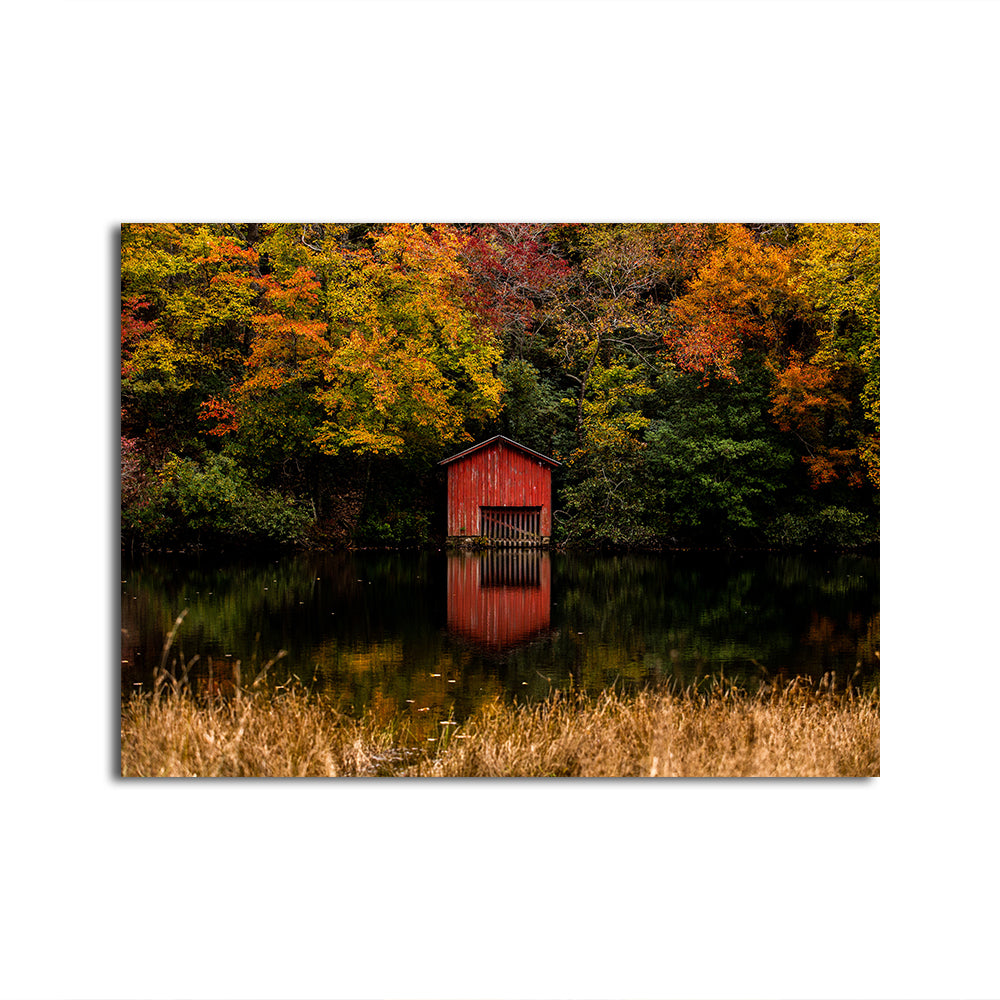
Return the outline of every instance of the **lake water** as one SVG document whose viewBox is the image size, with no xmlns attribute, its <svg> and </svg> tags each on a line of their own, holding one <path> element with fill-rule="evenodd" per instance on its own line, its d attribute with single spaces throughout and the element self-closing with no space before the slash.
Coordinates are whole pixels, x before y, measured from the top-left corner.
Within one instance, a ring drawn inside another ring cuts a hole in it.
<svg viewBox="0 0 1000 1000">
<path fill-rule="evenodd" d="M 583 555 L 511 549 L 494 554 L 378 553 L 300 554 L 264 561 L 157 556 L 122 562 L 122 693 L 148 688 L 175 617 L 187 608 L 169 659 L 188 664 L 199 686 L 225 691 L 239 660 L 243 684 L 282 649 L 287 653 L 267 675 L 280 682 L 293 675 L 355 714 L 367 709 L 387 717 L 401 709 L 419 719 L 464 718 L 481 702 L 495 697 L 533 699 L 570 685 L 592 691 L 673 680 L 686 685 L 716 673 L 752 684 L 767 676 L 805 675 L 817 680 L 830 671 L 863 687 L 879 682 L 879 564 L 878 557 L 687 552 L 656 555 Z"/>
</svg>

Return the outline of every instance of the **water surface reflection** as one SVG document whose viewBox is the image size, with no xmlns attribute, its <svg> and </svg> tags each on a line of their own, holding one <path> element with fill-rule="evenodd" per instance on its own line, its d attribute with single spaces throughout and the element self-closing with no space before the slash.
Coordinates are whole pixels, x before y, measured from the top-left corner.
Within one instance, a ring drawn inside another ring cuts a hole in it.
<svg viewBox="0 0 1000 1000">
<path fill-rule="evenodd" d="M 551 567 L 549 553 L 533 549 L 508 548 L 482 553 L 457 553 L 449 555 L 447 564 L 448 628 L 452 635 L 464 638 L 494 652 L 501 652 L 545 635 L 550 629 L 551 595 Z"/>
<path fill-rule="evenodd" d="M 337 700 L 347 710 L 390 714 L 404 708 L 420 726 L 466 715 L 485 699 L 542 697 L 555 686 L 575 685 L 589 690 L 667 680 L 687 684 L 719 671 L 752 684 L 763 677 L 806 675 L 818 680 L 827 671 L 867 684 L 877 681 L 879 637 L 879 559 L 863 556 L 728 555 L 705 553 L 573 557 L 562 553 L 511 551 L 497 554 L 395 553 L 302 554 L 265 562 L 149 557 L 124 565 L 122 575 L 122 686 L 125 693 L 148 685 L 173 622 L 183 608 L 189 609 L 175 645 L 175 654 L 202 681 L 226 683 L 238 661 L 244 678 L 280 649 L 288 653 L 273 670 L 278 681 L 292 676 Z"/>
</svg>

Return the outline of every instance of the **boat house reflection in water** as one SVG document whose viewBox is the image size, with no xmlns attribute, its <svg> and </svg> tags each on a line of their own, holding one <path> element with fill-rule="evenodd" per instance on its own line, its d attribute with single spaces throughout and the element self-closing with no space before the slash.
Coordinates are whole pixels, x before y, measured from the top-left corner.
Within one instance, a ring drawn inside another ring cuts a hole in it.
<svg viewBox="0 0 1000 1000">
<path fill-rule="evenodd" d="M 551 566 L 548 552 L 529 549 L 509 548 L 489 550 L 483 553 L 457 552 L 448 555 L 448 627 L 451 632 L 493 651 L 502 651 L 545 634 L 550 629 Z"/>
</svg>

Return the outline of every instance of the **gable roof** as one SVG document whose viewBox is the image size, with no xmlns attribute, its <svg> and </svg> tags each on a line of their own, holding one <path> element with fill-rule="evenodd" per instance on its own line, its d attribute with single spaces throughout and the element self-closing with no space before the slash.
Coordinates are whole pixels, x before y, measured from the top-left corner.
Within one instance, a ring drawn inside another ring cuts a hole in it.
<svg viewBox="0 0 1000 1000">
<path fill-rule="evenodd" d="M 445 465 L 469 455 L 475 452 L 495 444 L 502 443 L 517 449 L 553 467 L 558 467 L 561 463 L 513 440 L 503 435 L 498 435 L 476 444 L 462 451 L 442 460 L 438 464 Z"/>
</svg>

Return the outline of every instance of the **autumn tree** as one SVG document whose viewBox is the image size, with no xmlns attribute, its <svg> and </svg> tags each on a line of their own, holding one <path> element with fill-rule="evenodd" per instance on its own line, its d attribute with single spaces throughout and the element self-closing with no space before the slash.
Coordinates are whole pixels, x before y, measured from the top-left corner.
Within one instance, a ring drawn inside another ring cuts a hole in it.
<svg viewBox="0 0 1000 1000">
<path fill-rule="evenodd" d="M 479 316 L 482 322 L 499 335 L 505 358 L 520 360 L 528 353 L 531 344 L 558 314 L 560 297 L 572 273 L 569 263 L 555 252 L 552 245 L 557 226 L 523 223 L 474 225 L 467 228 L 458 254 L 468 273 L 465 296 L 468 304 Z"/>
<path fill-rule="evenodd" d="M 389 225 L 368 232 L 362 241 L 345 226 L 288 225 L 268 227 L 258 247 L 269 268 L 257 277 L 257 310 L 249 317 L 250 347 L 240 376 L 201 408 L 210 433 L 230 437 L 229 449 L 250 461 L 249 451 L 300 470 L 308 466 L 317 512 L 333 474 L 339 494 L 354 496 L 340 520 L 357 521 L 375 462 L 386 470 L 396 461 L 420 460 L 425 467 L 499 412 L 503 385 L 495 373 L 502 357 L 490 310 L 478 308 L 467 266 L 461 258 L 470 238 L 452 226 Z"/>
<path fill-rule="evenodd" d="M 567 531 L 570 538 L 600 539 L 615 544 L 640 544 L 655 537 L 655 530 L 645 521 L 641 487 L 645 460 L 646 432 L 651 416 L 649 401 L 653 388 L 673 363 L 662 349 L 668 307 L 677 286 L 703 252 L 704 231 L 654 224 L 563 226 L 560 231 L 561 247 L 574 269 L 549 351 L 560 367 L 567 419 L 572 429 L 572 441 L 565 447 Z"/>
<path fill-rule="evenodd" d="M 464 442 L 503 432 L 563 461 L 556 484 L 561 537 L 594 545 L 657 545 L 676 539 L 701 543 L 854 538 L 877 537 L 879 358 L 878 226 L 867 224 L 518 224 L 131 223 L 122 227 L 121 369 L 123 524 L 143 538 L 293 539 L 321 524 L 329 540 L 426 541 L 443 497 L 436 461 Z"/>
<path fill-rule="evenodd" d="M 739 225 L 719 225 L 715 245 L 683 294 L 671 302 L 667 310 L 668 324 L 664 340 L 678 367 L 685 371 L 732 380 L 737 378 L 734 363 L 748 350 L 776 351 L 796 336 L 796 320 L 801 319 L 805 306 L 792 286 L 792 251 L 783 247 L 764 243 L 756 238 L 747 227 Z"/>
<path fill-rule="evenodd" d="M 819 334 L 820 344 L 813 361 L 830 371 L 841 373 L 843 378 L 851 378 L 855 372 L 861 379 L 860 399 L 864 423 L 858 436 L 858 454 L 871 483 L 877 488 L 879 483 L 880 384 L 880 226 L 871 223 L 803 224 L 797 251 L 799 266 L 797 286 L 812 302 L 823 321 Z"/>
<path fill-rule="evenodd" d="M 214 450 L 222 444 L 213 442 L 237 426 L 237 412 L 227 396 L 232 385 L 240 381 L 253 346 L 255 326 L 267 299 L 268 281 L 260 266 L 260 255 L 236 226 L 163 224 L 122 226 L 123 363 L 122 378 L 123 425 L 140 441 L 150 467 L 143 479 L 143 494 L 124 498 L 123 519 L 148 538 L 250 538 L 256 535 L 284 541 L 302 531 L 302 517 L 292 511 L 292 498 L 251 484 L 247 475 L 258 471 L 265 458 L 256 454 L 243 467 Z M 194 515 L 196 496 L 213 497 L 210 516 Z M 259 240 L 260 228 L 247 226 L 248 234 Z M 279 434 L 267 433 L 267 442 L 282 441 Z"/>
<path fill-rule="evenodd" d="M 836 482 L 859 487 L 864 463 L 877 478 L 877 232 L 835 224 L 823 226 L 718 226 L 718 241 L 682 295 L 669 305 L 666 344 L 678 367 L 708 379 L 737 380 L 735 362 L 753 354 L 774 373 L 771 414 L 780 430 L 796 440 L 809 484 L 816 489 Z M 875 429 L 865 437 L 860 428 L 861 413 Z"/>
<path fill-rule="evenodd" d="M 617 360 L 606 366 L 597 363 L 589 370 L 590 392 L 583 401 L 577 447 L 568 455 L 567 463 L 572 477 L 563 492 L 568 534 L 575 541 L 586 541 L 602 545 L 635 545 L 656 540 L 655 528 L 646 522 L 640 488 L 646 443 L 644 433 L 650 421 L 641 404 L 653 391 L 644 372 L 623 360 Z"/>
<path fill-rule="evenodd" d="M 499 413 L 503 386 L 493 372 L 501 357 L 497 334 L 467 303 L 464 293 L 469 273 L 458 256 L 464 240 L 454 227 L 393 225 L 374 238 L 372 250 L 340 251 L 329 260 L 325 305 L 329 326 L 328 348 L 319 360 L 322 383 L 315 396 L 327 415 L 318 430 L 316 443 L 328 455 L 348 450 L 361 454 L 399 455 L 407 446 L 435 453 L 443 446 L 470 439 L 464 424 L 487 420 Z"/>
<path fill-rule="evenodd" d="M 547 350 L 561 313 L 561 307 L 572 272 L 569 262 L 555 249 L 558 227 L 549 224 L 509 223 L 460 226 L 464 239 L 459 258 L 468 271 L 465 299 L 482 324 L 498 336 L 502 354 L 495 371 L 505 388 L 500 414 L 483 428 L 485 432 L 502 432 L 547 454 L 555 451 L 564 425 L 558 370 Z"/>
<path fill-rule="evenodd" d="M 214 226 L 123 225 L 121 253 L 123 336 L 123 418 L 133 431 L 156 433 L 167 447 L 183 447 L 198 435 L 199 426 L 196 418 L 200 404 L 228 383 L 229 378 L 241 370 L 251 331 L 250 324 L 259 294 L 256 252 L 241 246 Z M 137 320 L 148 325 L 137 334 L 135 326 Z"/>
</svg>

